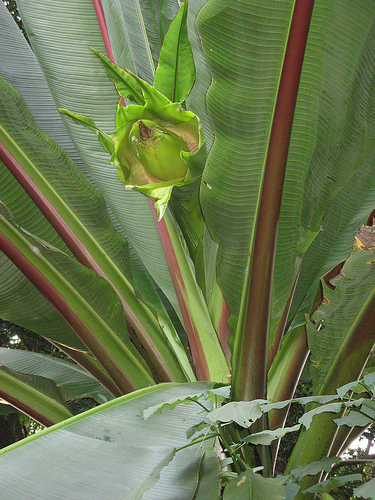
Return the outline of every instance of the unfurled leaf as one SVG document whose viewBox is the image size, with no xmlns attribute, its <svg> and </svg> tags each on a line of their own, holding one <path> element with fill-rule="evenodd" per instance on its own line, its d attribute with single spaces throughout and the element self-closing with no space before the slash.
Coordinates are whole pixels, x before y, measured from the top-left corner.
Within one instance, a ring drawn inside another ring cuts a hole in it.
<svg viewBox="0 0 375 500">
<path fill-rule="evenodd" d="M 194 61 L 188 36 L 186 23 L 188 3 L 186 0 L 182 3 L 178 13 L 172 22 L 164 39 L 159 58 L 158 66 L 155 73 L 154 86 L 173 102 L 183 102 L 187 97 L 194 83 L 195 77 L 195 72 Z"/>
</svg>

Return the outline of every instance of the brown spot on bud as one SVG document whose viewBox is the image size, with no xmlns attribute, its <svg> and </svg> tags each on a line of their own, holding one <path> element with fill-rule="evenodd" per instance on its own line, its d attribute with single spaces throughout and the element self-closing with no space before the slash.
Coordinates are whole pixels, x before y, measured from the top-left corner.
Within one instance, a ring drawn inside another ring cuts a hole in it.
<svg viewBox="0 0 375 500">
<path fill-rule="evenodd" d="M 141 119 L 139 122 L 139 126 L 140 140 L 143 142 L 153 137 L 153 130 L 151 126 L 147 126 Z"/>
</svg>

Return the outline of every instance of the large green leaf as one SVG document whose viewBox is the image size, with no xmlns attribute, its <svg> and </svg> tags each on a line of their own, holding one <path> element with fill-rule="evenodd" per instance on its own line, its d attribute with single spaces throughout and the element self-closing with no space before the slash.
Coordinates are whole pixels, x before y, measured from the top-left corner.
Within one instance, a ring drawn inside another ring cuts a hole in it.
<svg viewBox="0 0 375 500">
<path fill-rule="evenodd" d="M 42 72 L 33 52 L 3 4 L 0 4 L 0 58 L 2 62 L 0 66 L 0 74 L 20 92 L 38 126 L 60 145 L 75 163 L 90 180 L 92 179 L 74 146 L 67 132 Z M 27 227 L 31 224 L 30 231 L 37 235 L 39 230 L 44 238 L 54 245 L 65 251 L 69 251 L 49 225 L 41 213 L 31 202 L 20 185 L 18 185 L 13 177 L 1 167 L 1 177 L 6 187 L 6 193 L 14 193 L 13 200 L 17 200 L 16 207 L 8 198 L 6 201 L 22 226 Z M 138 271 L 142 266 L 134 250 L 132 250 L 132 269 L 136 287 L 144 299 L 159 311 L 164 311 L 160 299 L 144 270 Z M 132 69 L 131 61 L 125 59 L 125 54 L 121 55 L 121 46 L 117 43 L 120 54 L 115 51 L 115 56 L 120 62 Z M 116 38 L 116 33 L 110 22 L 116 22 L 116 15 L 108 18 L 110 36 Z M 121 228 L 111 212 L 111 219 L 118 231 L 122 232 Z M 18 281 L 19 285 L 23 278 L 19 277 Z M 142 276 L 137 276 L 140 271 Z M 16 52 L 17 57 L 13 57 Z M 24 206 L 24 211 L 20 210 Z"/>
<path fill-rule="evenodd" d="M 207 97 L 209 109 L 214 125 L 216 139 L 207 162 L 202 185 L 202 202 L 208 226 L 219 246 L 218 257 L 218 272 L 219 280 L 233 315 L 236 317 L 241 299 L 241 286 L 258 199 L 273 112 L 290 21 L 293 2 L 252 2 L 235 1 L 227 4 L 219 0 L 207 3 L 200 13 L 198 24 L 203 46 L 213 77 L 213 83 Z M 372 2 L 342 2 L 338 5 L 323 1 L 315 4 L 305 57 L 291 139 L 279 226 L 271 322 L 271 331 L 275 330 L 282 315 L 296 275 L 299 254 L 305 250 L 319 231 L 321 220 L 331 203 L 357 171 L 373 144 L 373 123 L 372 98 L 374 86 L 370 75 L 363 79 L 369 59 L 373 57 L 373 21 L 374 7 Z M 349 31 L 355 33 L 350 43 L 346 43 L 346 35 Z"/>
<path fill-rule="evenodd" d="M 0 68 L 0 76 L 6 80 L 21 94 L 38 126 L 60 145 L 85 174 L 88 173 L 67 132 L 37 60 L 25 38 L 11 16 L 7 8 L 1 2 L 0 7 L 0 57 L 1 61 Z"/>
<path fill-rule="evenodd" d="M 300 308 L 295 325 L 304 321 L 305 314 L 309 313 L 320 278 L 348 256 L 352 245 L 354 234 L 366 220 L 374 205 L 374 189 L 371 172 L 374 159 L 374 108 L 373 103 L 375 84 L 370 68 L 374 62 L 375 29 L 374 24 L 374 4 L 370 2 L 344 2 L 334 6 L 321 2 L 315 6 L 315 22 L 312 26 L 311 39 L 322 40 L 325 32 L 324 65 L 315 48 L 319 48 L 319 44 L 312 43 L 306 54 L 306 71 L 301 85 L 306 86 L 303 104 L 305 109 L 315 109 L 316 123 L 316 138 L 314 148 L 311 152 L 310 169 L 304 185 L 304 203 L 302 211 L 302 221 L 304 225 L 321 224 L 320 232 L 305 256 L 291 312 L 292 319 Z M 312 76 L 315 72 L 322 75 L 318 81 L 319 85 L 316 89 L 318 97 L 314 104 L 307 99 L 307 88 L 313 83 Z M 349 44 L 346 36 L 347 32 L 354 33 Z M 330 43 L 335 49 L 330 50 Z M 298 164 L 304 161 L 301 157 Z"/>
<path fill-rule="evenodd" d="M 34 352 L 25 351 L 17 349 L 10 349 L 0 348 L 0 364 L 21 373 L 40 376 L 54 381 L 57 386 L 64 389 L 71 399 L 87 396 L 91 396 L 101 403 L 111 400 L 113 397 L 103 386 L 76 364 L 58 358 L 45 355 Z"/>
<path fill-rule="evenodd" d="M 117 2 L 120 6 L 122 10 L 122 21 L 127 32 L 129 41 L 126 51 L 131 53 L 134 60 L 134 68 L 139 76 L 150 84 L 152 84 L 156 66 L 152 56 L 152 40 L 149 40 L 149 34 L 147 31 L 140 0 L 118 0 Z M 111 38 L 112 45 L 115 49 L 124 51 L 124 42 L 120 39 L 114 43 Z M 115 55 L 115 62 L 122 67 L 133 71 L 133 67 L 123 65 L 121 60 L 117 59 Z M 106 2 L 103 2 L 107 21 L 107 15 L 105 6 Z"/>
<path fill-rule="evenodd" d="M 143 410 L 175 397 L 183 398 L 204 392 L 208 384 L 199 383 L 182 385 L 171 384 L 145 389 L 103 405 L 53 427 L 4 450 L 0 460 L 4 478 L 2 482 L 2 495 L 15 500 L 27 497 L 65 499 L 68 491 L 73 492 L 76 499 L 94 498 L 98 500 L 112 498 L 125 499 L 133 488 L 137 488 L 161 464 L 160 480 L 143 495 L 144 500 L 184 500 L 195 498 L 201 500 L 217 500 L 220 490 L 219 467 L 212 441 L 179 451 L 168 465 L 168 459 L 173 451 L 187 444 L 186 430 L 201 418 L 193 415 L 202 408 L 195 404 L 187 406 L 181 405 L 171 411 L 166 411 L 161 414 L 156 413 L 146 420 L 142 419 Z M 20 470 L 24 470 L 22 483 L 14 479 L 19 476 Z"/>
<path fill-rule="evenodd" d="M 201 37 L 204 52 L 214 79 L 207 95 L 207 102 L 215 132 L 215 141 L 209 155 L 203 177 L 201 200 L 207 224 L 214 239 L 218 244 L 218 279 L 233 316 L 237 318 L 241 299 L 241 292 L 246 261 L 249 250 L 249 243 L 255 216 L 278 82 L 283 58 L 293 2 L 255 2 L 234 1 L 229 4 L 219 1 L 206 3 L 198 17 L 198 30 Z"/>
<path fill-rule="evenodd" d="M 208 0 L 197 0 L 189 3 L 187 24 L 188 26 L 188 33 L 191 46 L 193 53 L 196 72 L 196 76 L 194 86 L 187 99 L 187 107 L 197 115 L 202 123 L 208 150 L 210 149 L 214 138 L 214 134 L 210 116 L 207 111 L 206 96 L 207 91 L 212 82 L 212 77 L 207 65 L 203 52 L 201 42 L 197 31 L 196 24 L 197 15 Z"/>
<path fill-rule="evenodd" d="M 104 53 L 104 45 L 92 1 L 74 2 L 42 1 L 36 5 L 28 0 L 20 0 L 19 6 L 31 44 L 44 73 L 53 96 L 59 108 L 65 108 L 74 112 L 91 116 L 101 129 L 109 133 L 114 130 L 114 120 L 118 99 L 116 92 L 96 57 L 89 50 L 90 46 Z M 144 262 L 147 269 L 178 311 L 178 307 L 173 288 L 155 227 L 150 207 L 146 198 L 136 193 L 125 191 L 114 169 L 110 164 L 109 157 L 95 137 L 88 131 L 67 120 L 65 124 L 79 153 L 84 160 L 86 166 L 126 234 Z M 48 16 L 48 23 L 40 22 Z M 120 37 L 113 37 L 119 44 Z"/>
<path fill-rule="evenodd" d="M 330 235 L 330 229 L 325 227 L 327 210 L 335 209 L 335 225 L 345 212 L 343 202 L 351 212 L 350 224 L 345 237 L 351 239 L 363 220 L 364 205 L 373 191 L 373 183 L 362 173 L 371 163 L 375 127 L 373 105 L 375 85 L 370 68 L 374 62 L 374 4 L 370 1 L 347 1 L 334 4 L 324 1 L 315 3 L 304 61 L 291 140 L 279 227 L 279 234 L 275 268 L 275 273 L 278 277 L 274 284 L 271 329 L 277 328 L 277 320 L 280 316 L 283 302 L 289 293 L 292 285 L 287 275 L 295 276 L 298 263 L 292 255 L 291 241 L 295 241 L 294 256 L 305 250 L 317 232 L 319 238 Z M 318 244 L 314 249 L 314 259 L 320 260 L 321 249 Z M 337 239 L 338 245 L 346 244 L 340 234 Z M 346 36 L 349 32 L 352 34 L 349 44 Z M 303 267 L 299 282 L 303 282 Z M 346 198 L 351 193 L 351 202 Z"/>
<path fill-rule="evenodd" d="M 363 228 L 361 232 L 357 237 L 352 251 L 337 278 L 330 280 L 330 286 L 323 285 L 324 300 L 312 318 L 314 323 L 308 322 L 308 339 L 311 352 L 311 373 L 315 393 L 330 394 L 336 387 L 355 379 L 360 375 L 368 357 L 368 353 L 375 341 L 375 330 L 370 320 L 373 314 L 375 290 L 374 285 L 375 265 L 374 267 L 375 238 L 371 228 Z M 347 366 L 345 370 L 339 370 L 343 365 Z M 365 345 L 369 346 L 367 352 Z"/>
<path fill-rule="evenodd" d="M 306 253 L 291 309 L 290 316 L 293 325 L 299 325 L 305 322 L 305 315 L 310 313 L 311 307 L 317 291 L 321 278 L 339 264 L 347 259 L 353 246 L 354 235 L 362 224 L 365 224 L 375 205 L 375 190 L 373 184 L 373 167 L 375 159 L 374 149 L 365 159 L 355 175 L 328 210 L 323 220 L 321 230 Z"/>
</svg>

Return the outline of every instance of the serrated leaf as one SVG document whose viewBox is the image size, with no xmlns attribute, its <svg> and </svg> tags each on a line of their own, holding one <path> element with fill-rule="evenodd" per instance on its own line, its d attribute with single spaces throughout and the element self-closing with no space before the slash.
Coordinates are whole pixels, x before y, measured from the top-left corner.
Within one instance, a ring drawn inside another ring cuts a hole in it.
<svg viewBox="0 0 375 500">
<path fill-rule="evenodd" d="M 344 425 L 350 427 L 363 427 L 373 423 L 374 419 L 360 413 L 352 409 L 349 414 L 342 417 L 334 420 L 335 423 L 339 426 Z"/>
<path fill-rule="evenodd" d="M 212 422 L 218 421 L 224 423 L 234 422 L 243 427 L 247 428 L 251 426 L 253 422 L 260 418 L 263 414 L 261 404 L 268 402 L 265 400 L 255 400 L 250 402 L 230 402 L 208 413 L 208 417 Z"/>
<path fill-rule="evenodd" d="M 207 429 L 210 425 L 210 423 L 205 421 L 203 421 L 189 428 L 186 432 L 187 439 L 191 439 L 194 436 L 199 432 L 203 430 L 203 429 Z"/>
<path fill-rule="evenodd" d="M 289 476 L 286 476 L 286 479 L 293 478 L 293 480 L 298 481 L 307 475 L 315 476 L 315 475 L 323 470 L 329 473 L 333 465 L 338 463 L 341 461 L 340 457 L 325 457 L 319 461 L 315 461 L 305 466 L 296 467 L 298 468 L 292 470 Z M 278 477 L 282 480 L 283 480 L 283 477 Z"/>
<path fill-rule="evenodd" d="M 180 405 L 187 405 L 197 401 L 205 396 L 208 393 L 205 391 L 200 391 L 198 392 L 192 388 L 192 392 L 187 396 L 183 398 L 174 398 L 167 401 L 163 401 L 163 402 L 157 405 L 147 408 L 143 413 L 143 419 L 146 420 L 150 417 L 155 413 L 161 414 L 164 409 L 172 410 L 173 409 Z M 207 387 L 214 384 L 207 382 Z M 197 409 L 200 407 L 202 409 L 198 404 Z"/>
</svg>

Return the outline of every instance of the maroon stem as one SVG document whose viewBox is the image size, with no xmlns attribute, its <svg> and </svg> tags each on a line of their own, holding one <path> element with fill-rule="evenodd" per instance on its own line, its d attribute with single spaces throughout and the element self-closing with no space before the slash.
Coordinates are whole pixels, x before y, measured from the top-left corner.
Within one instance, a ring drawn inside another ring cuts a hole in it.
<svg viewBox="0 0 375 500">
<path fill-rule="evenodd" d="M 223 296 L 222 298 L 222 303 L 221 312 L 218 323 L 217 328 L 217 333 L 219 341 L 229 366 L 230 366 L 231 352 L 229 345 L 229 341 L 231 334 L 228 324 L 228 320 L 230 316 L 230 311 Z"/>
<path fill-rule="evenodd" d="M 244 334 L 240 348 L 240 366 L 235 367 L 234 400 L 249 400 L 266 397 L 267 340 L 272 282 L 278 223 L 286 165 L 293 120 L 304 56 L 314 2 L 314 0 L 296 0 L 283 65 L 269 143 L 253 247 L 247 314 Z"/>
<path fill-rule="evenodd" d="M 0 158 L 18 182 L 24 189 L 46 218 L 54 228 L 69 248 L 80 263 L 108 281 L 116 292 L 122 304 L 126 318 L 134 329 L 136 335 L 140 338 L 148 353 L 153 364 L 160 373 L 164 381 L 170 381 L 174 379 L 173 375 L 164 362 L 163 358 L 158 349 L 145 330 L 144 325 L 133 311 L 129 304 L 115 286 L 110 278 L 72 229 L 53 204 L 45 195 L 35 182 L 25 171 L 21 165 L 0 140 Z"/>
<path fill-rule="evenodd" d="M 113 54 L 110 40 L 107 26 L 102 6 L 101 0 L 93 0 L 93 2 L 100 28 L 105 46 L 108 58 L 115 64 L 114 56 Z M 122 105 L 126 108 L 126 103 L 125 99 L 122 99 Z"/>
<path fill-rule="evenodd" d="M 102 6 L 100 0 L 93 0 L 93 2 L 97 17 L 102 35 L 106 50 L 108 58 L 114 63 L 114 58 L 112 50 L 106 22 Z"/>
<path fill-rule="evenodd" d="M 72 348 L 55 341 L 49 341 L 56 347 L 67 355 L 86 371 L 89 373 L 109 391 L 114 397 L 118 397 L 122 395 L 118 388 L 108 376 L 98 365 L 95 360 L 92 359 L 87 355 L 81 351 Z"/>
<path fill-rule="evenodd" d="M 36 184 L 32 178 L 27 174 L 22 166 L 9 151 L 0 140 L 0 158 L 18 182 L 24 189 L 58 233 L 70 249 L 80 263 L 102 276 L 104 272 L 90 253 L 72 230 L 69 225 L 54 206 L 46 197 L 40 188 Z"/>
<path fill-rule="evenodd" d="M 4 391 L 0 390 L 0 397 L 13 407 L 25 414 L 42 425 L 46 427 L 51 426 L 59 422 L 53 421 L 43 415 L 22 402 L 22 401 L 12 396 Z"/>
<path fill-rule="evenodd" d="M 158 217 L 152 201 L 149 197 L 149 202 L 164 253 L 181 311 L 187 335 L 189 340 L 189 344 L 194 364 L 195 373 L 198 380 L 211 380 L 211 376 L 200 338 L 193 319 L 192 319 L 186 303 L 187 295 L 184 285 L 184 280 L 181 272 L 180 267 L 164 218 L 158 221 Z"/>
<path fill-rule="evenodd" d="M 280 349 L 282 340 L 285 332 L 286 325 L 294 295 L 298 281 L 302 265 L 303 259 L 302 259 L 299 267 L 297 273 L 295 280 L 293 284 L 291 292 L 283 312 L 283 314 L 278 325 L 273 343 L 268 353 L 268 365 L 267 372 L 269 371 L 276 355 Z"/>
<path fill-rule="evenodd" d="M 0 232 L 0 248 L 4 253 L 21 271 L 38 290 L 43 294 L 91 352 L 111 378 L 123 395 L 138 388 L 129 380 L 127 380 L 126 374 L 123 369 L 92 332 L 90 328 L 74 310 L 69 305 L 61 294 L 52 284 L 23 254 L 4 234 Z"/>
</svg>

